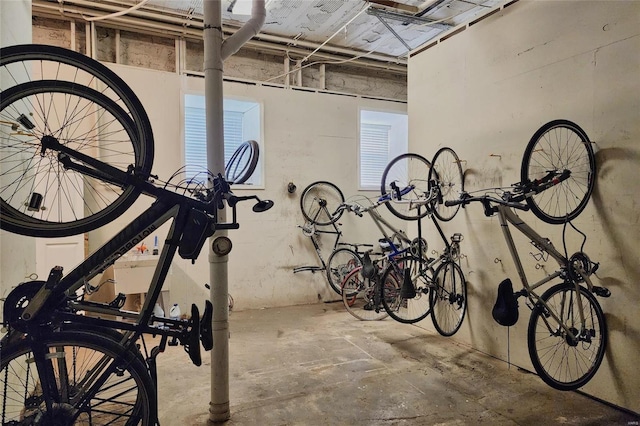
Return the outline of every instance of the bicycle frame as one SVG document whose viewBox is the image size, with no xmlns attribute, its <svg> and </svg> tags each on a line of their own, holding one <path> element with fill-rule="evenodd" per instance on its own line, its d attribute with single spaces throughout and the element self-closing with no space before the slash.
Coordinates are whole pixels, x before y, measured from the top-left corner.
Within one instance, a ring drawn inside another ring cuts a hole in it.
<svg viewBox="0 0 640 426">
<path fill-rule="evenodd" d="M 323 271 L 327 270 L 326 263 L 324 259 L 321 254 L 321 250 L 319 245 L 314 236 L 319 233 L 326 234 L 332 234 L 336 235 L 332 250 L 335 251 L 339 243 L 342 233 L 337 227 L 335 222 L 331 224 L 335 231 L 325 230 L 318 230 L 314 229 L 310 236 L 309 236 L 316 252 L 317 256 L 320 261 L 322 266 L 303 266 L 297 267 L 293 269 L 293 273 L 308 271 L 314 272 Z"/>
<path fill-rule="evenodd" d="M 196 247 L 191 247 L 190 258 L 195 259 L 207 237 L 213 234 L 214 229 L 237 229 L 239 225 L 236 220 L 236 202 L 258 197 L 235 197 L 232 201 L 226 200 L 232 209 L 232 222 L 218 223 L 217 210 L 222 200 L 216 197 L 210 202 L 201 201 L 158 187 L 147 181 L 139 181 L 134 184 L 143 193 L 157 198 L 151 207 L 136 218 L 128 225 L 52 286 L 44 285 L 25 309 L 21 318 L 28 322 L 40 315 L 43 311 L 59 320 L 125 330 L 135 332 L 122 340 L 133 342 L 143 333 L 154 333 L 172 337 L 180 335 L 177 330 L 164 330 L 150 325 L 153 321 L 160 320 L 164 323 L 175 326 L 184 325 L 183 321 L 166 318 L 158 318 L 153 315 L 153 307 L 158 299 L 173 258 L 184 240 L 197 237 Z M 137 244 L 147 237 L 169 220 L 173 220 L 151 281 L 145 302 L 140 312 L 125 311 L 109 304 L 74 300 L 76 291 L 105 270 Z M 76 315 L 76 311 L 83 311 L 120 316 L 124 319 L 134 320 L 135 323 Z M 197 212 L 206 217 L 206 223 L 198 225 L 199 229 L 190 229 L 190 212 Z M 66 312 L 56 309 L 69 298 L 68 305 L 73 312 Z"/>
<path fill-rule="evenodd" d="M 565 282 L 569 282 L 566 275 L 569 261 L 565 256 L 558 251 L 548 239 L 543 237 L 529 226 L 514 212 L 507 206 L 499 204 L 495 206 L 502 231 L 510 253 L 523 286 L 524 293 L 533 303 L 541 303 L 547 308 L 547 312 L 558 322 L 568 335 L 573 338 L 578 337 L 555 314 L 534 290 L 558 277 L 562 278 Z M 529 238 L 536 247 L 549 254 L 552 258 L 558 262 L 560 270 L 548 275 L 538 282 L 531 284 L 529 283 L 514 241 L 511 233 L 509 229 L 509 224 L 513 225 L 516 229 Z M 584 330 L 585 322 L 582 301 L 579 290 L 576 293 L 582 327 Z M 578 270 L 587 285 L 590 292 L 593 286 L 586 273 L 582 270 Z M 578 283 L 574 282 L 574 284 L 577 290 Z"/>
</svg>

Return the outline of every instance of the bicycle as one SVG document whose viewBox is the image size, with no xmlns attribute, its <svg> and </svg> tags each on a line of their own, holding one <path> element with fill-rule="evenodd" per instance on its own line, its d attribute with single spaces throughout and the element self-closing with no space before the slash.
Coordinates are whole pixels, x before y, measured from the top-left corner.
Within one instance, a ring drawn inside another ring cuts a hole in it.
<svg viewBox="0 0 640 426">
<path fill-rule="evenodd" d="M 308 271 L 313 273 L 324 271 L 330 286 L 337 294 L 341 294 L 341 284 L 345 276 L 352 270 L 360 266 L 362 262 L 362 247 L 369 248 L 374 246 L 370 244 L 360 244 L 344 243 L 339 241 L 342 235 L 337 222 L 340 216 L 332 216 L 327 207 L 336 202 L 344 202 L 343 192 L 334 184 L 326 181 L 317 181 L 310 184 L 303 190 L 300 200 L 301 211 L 307 222 L 301 227 L 303 235 L 310 238 L 321 265 L 303 266 L 294 268 L 293 273 Z M 324 234 L 335 235 L 332 251 L 326 262 L 322 255 L 320 245 L 316 238 L 317 234 Z M 333 230 L 317 229 L 317 226 L 332 226 Z"/>
<path fill-rule="evenodd" d="M 157 421 L 156 356 L 164 350 L 169 339 L 179 341 L 195 365 L 201 365 L 201 345 L 206 350 L 212 349 L 212 304 L 207 300 L 202 320 L 197 306 L 193 303 L 189 320 L 154 316 L 153 310 L 175 254 L 194 262 L 208 238 L 218 230 L 238 229 L 236 209 L 239 202 L 254 200 L 253 212 L 267 211 L 274 203 L 253 195 L 235 196 L 230 183 L 242 183 L 253 173 L 259 152 L 256 141 L 242 144 L 227 165 L 225 176 L 206 173 L 184 180 L 180 171 L 164 183 L 150 173 L 153 160 L 153 138 L 148 117 L 136 95 L 117 75 L 100 63 L 75 52 L 51 46 L 27 45 L 0 49 L 0 74 L 3 78 L 0 105 L 0 229 L 26 236 L 60 237 L 88 232 L 118 218 L 142 193 L 155 199 L 152 205 L 65 276 L 61 267 L 53 267 L 47 280 L 20 283 L 5 299 L 3 325 L 9 329 L 0 341 L 0 403 L 2 424 L 74 424 L 78 422 L 155 425 Z M 87 301 L 84 296 L 93 289 L 90 281 L 165 223 L 171 223 L 141 312 L 123 311 L 125 297 L 121 293 L 110 304 Z M 213 243 L 214 253 L 224 257 L 232 248 L 227 236 L 218 236 Z M 160 336 L 158 346 L 148 350 L 144 335 Z M 225 207 L 231 210 L 231 219 L 221 223 L 219 212 Z M 85 202 L 73 203 L 78 194 Z"/>
<path fill-rule="evenodd" d="M 522 289 L 514 293 L 511 280 L 507 279 L 500 284 L 492 315 L 500 325 L 513 326 L 518 320 L 518 298 L 525 297 L 531 312 L 527 333 L 528 350 L 535 371 L 548 385 L 560 390 L 575 390 L 585 385 L 596 373 L 604 357 L 607 339 L 606 319 L 595 296 L 610 297 L 609 289 L 593 285 L 589 277 L 595 273 L 600 264 L 592 262 L 583 250 L 587 235 L 585 235 L 580 251 L 568 256 L 565 232 L 563 238 L 564 255 L 557 249 L 548 238 L 544 238 L 524 222 L 513 210 L 531 211 L 543 221 L 553 224 L 564 223 L 564 229 L 584 209 L 593 188 L 595 173 L 595 158 L 591 144 L 583 130 L 574 123 L 564 120 L 555 120 L 544 125 L 535 133 L 525 150 L 521 170 L 523 181 L 507 189 L 500 188 L 478 191 L 486 193 L 478 197 L 464 192 L 458 200 L 448 200 L 444 202 L 447 206 L 464 206 L 472 202 L 481 202 L 486 217 L 497 215 L 506 242 L 522 284 Z M 529 282 L 508 225 L 523 233 L 540 252 L 540 258 L 550 256 L 558 263 L 559 269 L 533 284 Z M 540 295 L 535 290 L 559 277 L 562 282 L 549 288 Z M 533 164 L 538 164 L 537 173 L 533 173 Z"/>
<path fill-rule="evenodd" d="M 463 186 L 463 180 L 460 162 L 456 154 L 449 148 L 442 148 L 435 154 L 433 164 L 420 155 L 411 153 L 398 156 L 389 163 L 383 172 L 381 190 L 382 194 L 376 201 L 365 207 L 357 203 L 340 203 L 332 210 L 326 206 L 330 218 L 339 217 L 345 210 L 360 216 L 368 213 L 390 246 L 389 254 L 384 255 L 387 261 L 380 277 L 373 275 L 366 277 L 353 271 L 343 283 L 350 292 L 342 297 L 345 305 L 357 303 L 357 297 L 363 298 L 359 305 L 378 312 L 381 306 L 394 320 L 405 323 L 414 323 L 423 319 L 430 314 L 437 332 L 445 336 L 451 336 L 460 328 L 466 311 L 466 282 L 460 266 L 456 263 L 459 259 L 459 244 L 462 239 L 461 234 L 454 234 L 451 244 L 446 238 L 435 216 L 450 220 L 458 210 L 452 207 L 448 212 L 437 207 L 437 202 Z M 426 258 L 427 242 L 422 237 L 421 219 L 429 215 L 445 244 L 445 250 L 437 259 Z M 412 240 L 381 216 L 377 209 L 383 203 L 397 217 L 407 220 L 417 220 L 418 237 Z M 375 290 L 382 292 L 379 298 L 375 299 Z"/>
</svg>

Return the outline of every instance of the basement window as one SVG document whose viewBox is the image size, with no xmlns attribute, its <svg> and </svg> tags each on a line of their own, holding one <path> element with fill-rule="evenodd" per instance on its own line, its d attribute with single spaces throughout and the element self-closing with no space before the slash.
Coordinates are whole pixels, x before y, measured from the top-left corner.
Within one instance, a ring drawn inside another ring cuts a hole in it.
<svg viewBox="0 0 640 426">
<path fill-rule="evenodd" d="M 224 113 L 223 117 L 224 133 L 224 163 L 227 164 L 232 155 L 239 145 L 248 140 L 254 140 L 258 142 L 260 149 L 258 164 L 253 175 L 244 185 L 263 186 L 263 161 L 264 153 L 262 141 L 262 124 L 261 103 L 252 101 L 225 98 L 223 102 Z M 186 94 L 184 108 L 184 147 L 186 179 L 192 179 L 207 168 L 205 99 L 203 95 Z"/>
<path fill-rule="evenodd" d="M 406 114 L 364 110 L 360 110 L 359 171 L 359 189 L 364 190 L 380 190 L 383 171 L 388 163 L 397 156 L 408 151 L 408 119 Z"/>
</svg>

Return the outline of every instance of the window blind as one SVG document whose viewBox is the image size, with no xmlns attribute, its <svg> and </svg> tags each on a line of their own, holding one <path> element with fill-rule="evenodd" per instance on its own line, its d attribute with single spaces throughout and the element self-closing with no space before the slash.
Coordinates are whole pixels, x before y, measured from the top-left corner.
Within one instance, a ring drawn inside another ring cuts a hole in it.
<svg viewBox="0 0 640 426">
<path fill-rule="evenodd" d="M 382 174 L 388 162 L 389 150 L 389 137 L 391 126 L 387 125 L 361 123 L 360 132 L 360 186 L 379 188 L 381 182 Z"/>
</svg>

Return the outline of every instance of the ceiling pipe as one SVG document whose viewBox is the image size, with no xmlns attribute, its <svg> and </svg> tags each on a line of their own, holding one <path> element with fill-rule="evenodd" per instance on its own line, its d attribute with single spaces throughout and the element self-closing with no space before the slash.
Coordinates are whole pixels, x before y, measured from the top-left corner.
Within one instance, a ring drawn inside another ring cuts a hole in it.
<svg viewBox="0 0 640 426">
<path fill-rule="evenodd" d="M 198 39 L 202 38 L 203 20 L 193 15 L 161 14 L 157 12 L 148 12 L 140 10 L 136 10 L 125 16 L 121 16 L 102 21 L 100 25 L 105 27 L 120 28 L 125 26 L 133 31 L 141 32 L 145 29 L 157 30 L 161 35 L 166 35 L 165 31 L 176 35 Z M 67 19 L 75 18 L 82 19 L 105 11 L 114 12 L 123 9 L 102 4 L 83 0 L 65 0 L 62 6 L 58 4 L 39 0 L 34 0 L 33 5 L 34 15 L 45 15 L 53 18 L 60 17 Z M 262 33 L 256 36 L 261 41 L 282 45 L 281 52 L 291 48 L 309 49 L 314 50 L 321 46 L 320 50 L 330 54 L 343 55 L 355 57 L 363 54 L 365 52 L 342 47 L 307 41 L 269 34 Z M 406 64 L 406 58 L 392 56 L 379 53 L 368 53 L 367 58 L 373 67 L 377 61 L 389 65 L 390 69 L 401 72 Z M 224 34 L 234 34 L 238 29 L 223 25 Z M 252 40 L 247 44 L 255 45 L 256 41 Z M 365 61 L 359 62 L 366 65 Z"/>
<path fill-rule="evenodd" d="M 222 48 L 222 59 L 223 61 L 235 53 L 249 40 L 260 32 L 260 30 L 264 24 L 266 16 L 265 0 L 253 0 L 251 16 L 249 20 L 239 29 L 227 39 L 223 41 Z"/>
<path fill-rule="evenodd" d="M 156 35 L 165 37 L 172 36 L 194 40 L 202 40 L 202 28 L 193 27 L 189 28 L 147 21 L 141 19 L 118 18 L 110 22 L 99 23 L 101 27 L 134 32 Z M 386 62 L 374 59 L 362 58 L 351 60 L 348 64 L 360 67 L 383 70 L 406 76 L 406 58 L 393 58 L 389 57 Z M 292 54 L 304 57 L 310 52 L 302 47 L 294 47 L 287 44 L 252 39 L 247 42 L 244 47 L 262 51 L 268 51 L 274 54 Z M 336 53 L 317 51 L 312 58 L 330 61 L 340 61 L 345 59 L 345 55 Z M 61 17 L 59 10 L 51 11 L 39 9 L 34 16 L 56 19 Z M 62 18 L 73 21 L 74 17 L 81 19 L 81 15 L 67 12 Z M 228 35 L 234 34 L 227 28 L 223 27 L 223 34 Z M 354 50 L 349 56 L 362 55 Z"/>
</svg>

